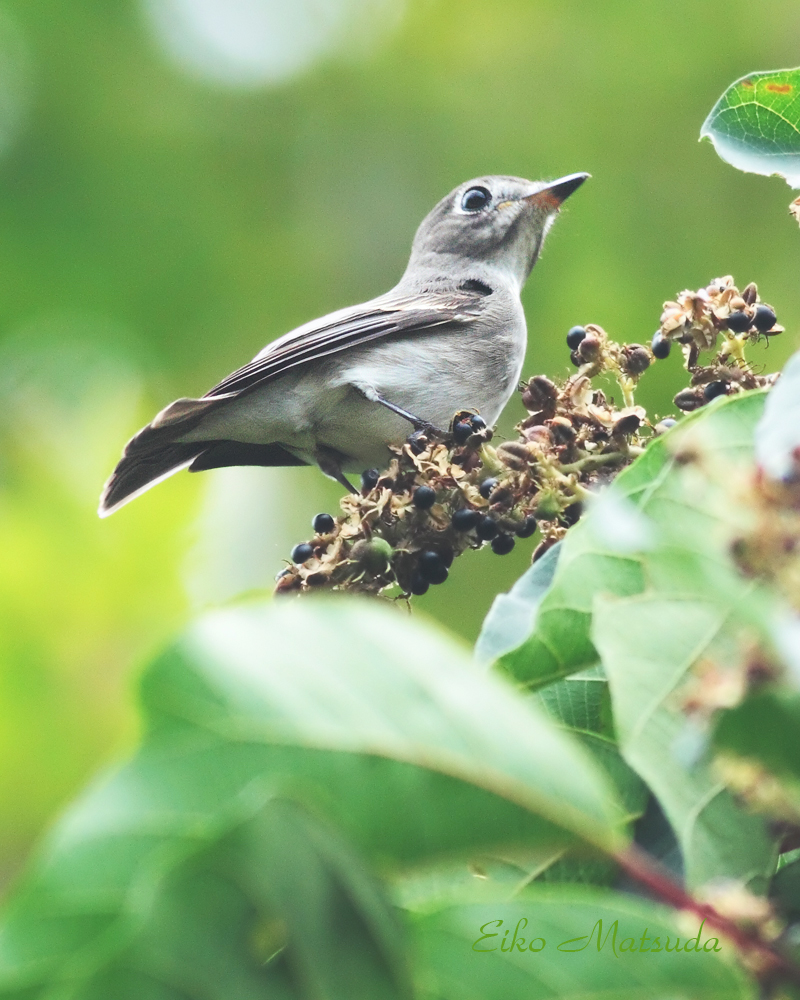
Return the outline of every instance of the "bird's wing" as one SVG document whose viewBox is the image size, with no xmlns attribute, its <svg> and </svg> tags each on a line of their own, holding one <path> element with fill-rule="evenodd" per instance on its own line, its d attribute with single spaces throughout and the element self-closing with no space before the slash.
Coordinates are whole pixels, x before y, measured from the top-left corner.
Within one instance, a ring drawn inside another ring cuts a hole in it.
<svg viewBox="0 0 800 1000">
<path fill-rule="evenodd" d="M 253 361 L 231 374 L 208 392 L 204 398 L 246 393 L 298 366 L 377 339 L 425 331 L 446 324 L 471 322 L 486 308 L 487 289 L 483 286 L 476 290 L 479 283 L 467 283 L 466 287 L 448 290 L 432 290 L 410 295 L 388 295 L 363 305 L 324 317 L 273 343 Z"/>
</svg>

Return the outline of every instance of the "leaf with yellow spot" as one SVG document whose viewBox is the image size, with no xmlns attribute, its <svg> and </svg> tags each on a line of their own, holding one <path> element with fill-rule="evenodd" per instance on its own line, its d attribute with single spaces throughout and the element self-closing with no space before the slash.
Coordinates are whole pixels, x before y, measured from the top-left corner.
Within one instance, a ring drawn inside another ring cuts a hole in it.
<svg viewBox="0 0 800 1000">
<path fill-rule="evenodd" d="M 714 106 L 701 128 L 701 137 L 710 139 L 720 157 L 740 170 L 770 176 L 776 174 L 785 178 L 791 187 L 800 188 L 800 68 L 751 73 L 732 84 Z"/>
</svg>

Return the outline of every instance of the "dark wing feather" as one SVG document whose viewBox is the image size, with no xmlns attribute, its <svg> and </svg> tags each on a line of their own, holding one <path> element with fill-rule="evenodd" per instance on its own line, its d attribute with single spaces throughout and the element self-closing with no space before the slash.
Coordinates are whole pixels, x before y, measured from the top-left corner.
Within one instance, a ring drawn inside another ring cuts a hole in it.
<svg viewBox="0 0 800 1000">
<path fill-rule="evenodd" d="M 332 321 L 322 321 L 302 335 L 283 342 L 277 341 L 274 349 L 231 374 L 207 393 L 205 398 L 230 394 L 243 394 L 299 365 L 381 338 L 425 331 L 441 325 L 471 321 L 485 308 L 486 294 L 469 289 L 458 289 L 446 291 L 433 290 L 410 296 L 387 297 L 364 305 L 361 311 L 352 310 Z"/>
</svg>

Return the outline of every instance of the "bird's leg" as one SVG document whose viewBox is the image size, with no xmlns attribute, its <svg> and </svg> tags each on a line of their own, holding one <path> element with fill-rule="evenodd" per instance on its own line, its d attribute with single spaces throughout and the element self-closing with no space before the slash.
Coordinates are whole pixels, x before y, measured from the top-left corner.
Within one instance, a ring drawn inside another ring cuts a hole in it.
<svg viewBox="0 0 800 1000">
<path fill-rule="evenodd" d="M 424 431 L 441 434 L 444 433 L 431 423 L 420 418 L 399 406 L 385 399 L 375 392 L 368 397 L 408 421 L 413 427 L 415 431 Z"/>
<path fill-rule="evenodd" d="M 321 471 L 338 482 L 343 486 L 351 493 L 356 494 L 358 492 L 347 479 L 342 470 L 341 465 L 343 457 L 340 453 L 323 445 L 319 445 L 316 450 L 314 457 Z"/>
</svg>

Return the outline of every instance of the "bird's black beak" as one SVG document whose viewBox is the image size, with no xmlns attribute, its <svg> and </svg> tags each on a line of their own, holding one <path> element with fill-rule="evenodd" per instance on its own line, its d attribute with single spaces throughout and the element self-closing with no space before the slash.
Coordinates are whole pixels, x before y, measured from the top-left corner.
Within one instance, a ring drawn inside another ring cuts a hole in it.
<svg viewBox="0 0 800 1000">
<path fill-rule="evenodd" d="M 551 208 L 556 209 L 592 175 L 583 172 L 568 175 L 549 183 L 533 194 L 526 197 L 527 201 L 545 205 Z"/>
</svg>

